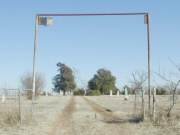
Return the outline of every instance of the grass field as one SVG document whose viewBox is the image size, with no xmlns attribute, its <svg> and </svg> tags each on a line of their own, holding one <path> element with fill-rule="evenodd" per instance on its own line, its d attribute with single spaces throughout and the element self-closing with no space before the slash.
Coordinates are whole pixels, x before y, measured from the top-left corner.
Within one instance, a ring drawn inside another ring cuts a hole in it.
<svg viewBox="0 0 180 135">
<path fill-rule="evenodd" d="M 111 96 L 103 96 L 81 97 L 77 96 L 73 97 L 69 96 L 62 97 L 64 96 L 55 97 L 51 96 L 49 97 L 40 97 L 36 102 L 34 110 L 33 119 L 31 119 L 31 110 L 30 106 L 31 102 L 26 100 L 22 100 L 22 124 L 4 124 L 2 120 L 7 116 L 4 112 L 9 111 L 6 108 L 11 108 L 11 113 L 15 113 L 17 111 L 15 107 L 12 102 L 11 106 L 6 107 L 1 105 L 0 107 L 5 109 L 0 109 L 1 116 L 0 114 L 0 135 L 162 135 L 180 135 L 180 99 L 178 99 L 176 104 L 172 113 L 172 118 L 165 117 L 166 112 L 169 105 L 169 96 L 157 96 L 157 107 L 160 109 L 157 109 L 157 118 L 160 122 L 157 124 L 153 124 L 147 119 L 143 122 L 138 121 L 134 111 L 134 96 L 130 96 L 128 101 L 125 101 L 123 96 Z M 140 98 L 138 100 L 137 113 L 141 112 L 140 111 L 141 105 Z M 13 117 L 7 117 L 11 119 Z"/>
</svg>

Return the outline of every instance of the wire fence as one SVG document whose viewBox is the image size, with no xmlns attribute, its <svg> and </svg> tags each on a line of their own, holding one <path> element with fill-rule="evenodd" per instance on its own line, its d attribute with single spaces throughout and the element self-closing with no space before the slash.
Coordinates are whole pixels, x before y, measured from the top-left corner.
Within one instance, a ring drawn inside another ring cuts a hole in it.
<svg viewBox="0 0 180 135">
<path fill-rule="evenodd" d="M 170 111 L 172 117 L 173 116 L 177 116 L 179 114 L 180 110 L 180 97 L 176 94 L 175 94 L 174 98 L 172 94 L 162 95 L 156 95 L 155 93 L 155 104 L 153 109 L 153 93 L 151 96 L 151 111 L 150 113 L 147 105 L 148 103 L 148 97 L 147 93 L 144 97 L 144 103 L 145 105 L 143 107 L 143 94 L 141 90 L 137 90 L 135 95 L 134 96 L 134 114 L 137 116 L 142 115 L 144 110 L 144 115 L 149 116 L 149 115 L 153 117 L 153 113 L 155 113 L 155 115 L 156 119 L 160 119 L 157 117 L 167 117 L 169 114 Z"/>
<path fill-rule="evenodd" d="M 28 121 L 28 120 L 31 116 L 31 105 L 32 107 L 31 101 L 27 99 L 27 91 L 18 89 L 0 89 L 0 115 L 3 117 L 0 117 L 0 124 L 3 123 L 12 124 L 18 122 L 20 123 Z"/>
</svg>

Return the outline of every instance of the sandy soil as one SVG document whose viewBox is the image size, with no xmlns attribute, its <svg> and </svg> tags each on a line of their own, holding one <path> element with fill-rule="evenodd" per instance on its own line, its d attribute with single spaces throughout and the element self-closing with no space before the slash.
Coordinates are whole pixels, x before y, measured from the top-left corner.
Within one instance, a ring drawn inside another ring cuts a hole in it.
<svg viewBox="0 0 180 135">
<path fill-rule="evenodd" d="M 28 121 L 23 121 L 22 125 L 10 126 L 0 126 L 0 135 L 162 135 L 180 135 L 180 118 L 177 118 L 173 124 L 168 124 L 161 126 L 155 126 L 147 120 L 145 122 L 141 122 L 136 119 L 133 114 L 134 112 L 134 98 L 132 97 L 127 101 L 125 101 L 123 96 L 114 96 L 110 97 L 108 96 L 86 97 L 73 97 L 67 96 L 65 97 L 62 96 L 58 97 L 41 97 L 37 102 L 33 119 Z M 158 105 L 166 108 L 168 97 L 158 97 Z M 180 111 L 180 102 L 177 102 L 174 113 L 178 115 Z M 138 107 L 140 108 L 140 104 Z"/>
</svg>

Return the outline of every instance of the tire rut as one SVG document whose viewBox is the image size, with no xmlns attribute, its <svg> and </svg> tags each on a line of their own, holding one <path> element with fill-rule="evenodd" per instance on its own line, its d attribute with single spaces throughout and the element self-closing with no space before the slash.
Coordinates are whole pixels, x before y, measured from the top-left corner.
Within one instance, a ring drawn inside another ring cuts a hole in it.
<svg viewBox="0 0 180 135">
<path fill-rule="evenodd" d="M 131 135 L 134 133 L 128 130 L 125 129 L 127 123 L 128 125 L 129 121 L 127 120 L 121 119 L 120 116 L 115 115 L 112 111 L 107 108 L 104 107 L 87 98 L 83 97 L 83 98 L 89 106 L 93 109 L 95 113 L 98 113 L 102 118 L 103 116 L 103 120 L 97 119 L 98 120 L 99 120 L 104 123 L 104 125 L 103 129 L 106 129 L 106 131 L 100 131 L 103 133 L 107 135 L 114 133 L 112 134 L 114 135 L 121 135 L 119 134 L 126 135 Z"/>
<path fill-rule="evenodd" d="M 53 126 L 53 128 L 49 134 L 47 135 L 68 135 L 73 134 L 73 130 L 72 125 L 73 127 L 72 120 L 72 116 L 76 109 L 75 104 L 76 104 L 75 99 L 75 97 L 71 97 L 70 101 L 69 102 L 60 114 L 57 119 L 57 120 Z"/>
<path fill-rule="evenodd" d="M 112 123 L 118 123 L 123 122 L 122 119 L 120 119 L 116 114 L 115 116 L 111 110 L 100 105 L 95 103 L 95 102 L 90 100 L 87 98 L 83 97 L 83 98 L 89 106 L 91 106 L 92 109 L 97 113 L 104 117 L 104 120 L 102 121 L 109 123 L 107 122 Z"/>
</svg>

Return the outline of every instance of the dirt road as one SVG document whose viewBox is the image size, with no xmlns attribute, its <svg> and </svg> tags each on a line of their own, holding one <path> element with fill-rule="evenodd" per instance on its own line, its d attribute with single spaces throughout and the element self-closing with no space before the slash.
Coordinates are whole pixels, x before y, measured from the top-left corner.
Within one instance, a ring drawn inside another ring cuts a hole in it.
<svg viewBox="0 0 180 135">
<path fill-rule="evenodd" d="M 67 105 L 57 119 L 52 130 L 49 135 L 110 135 L 113 131 L 113 135 L 119 135 L 120 133 L 123 135 L 131 134 L 129 130 L 125 130 L 123 126 L 119 125 L 123 122 L 119 117 L 119 116 L 113 114 L 113 112 L 107 108 L 105 108 L 101 106 L 86 98 L 80 97 L 72 97 Z"/>
</svg>

